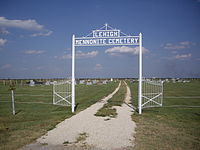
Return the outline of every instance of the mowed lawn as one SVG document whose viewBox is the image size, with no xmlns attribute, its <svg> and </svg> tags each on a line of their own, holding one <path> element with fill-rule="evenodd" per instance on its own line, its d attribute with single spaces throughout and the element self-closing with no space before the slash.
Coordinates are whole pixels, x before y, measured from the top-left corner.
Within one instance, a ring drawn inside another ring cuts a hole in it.
<svg viewBox="0 0 200 150">
<path fill-rule="evenodd" d="M 163 107 L 157 108 L 149 108 L 143 109 L 142 115 L 135 113 L 131 118 L 136 122 L 137 126 L 136 133 L 135 138 L 136 136 L 136 141 L 135 149 L 138 150 L 200 150 L 200 80 L 194 80 L 189 83 L 164 83 L 164 103 Z M 130 84 L 129 82 L 133 96 L 133 102 L 136 107 L 137 104 L 137 83 Z"/>
<path fill-rule="evenodd" d="M 52 86 L 37 86 L 33 87 L 25 86 L 17 86 L 15 91 L 16 109 L 16 115 L 12 115 L 11 95 L 8 86 L 0 85 L 0 149 L 12 150 L 21 148 L 21 147 L 32 142 L 39 137 L 44 134 L 49 130 L 53 129 L 55 126 L 57 124 L 63 120 L 72 116 L 71 109 L 70 107 L 58 106 L 52 105 Z M 89 85 L 91 86 L 83 85 L 76 85 L 76 98 L 77 108 L 76 113 L 88 107 L 113 91 L 118 86 L 118 82 L 113 82 L 106 85 Z"/>
</svg>

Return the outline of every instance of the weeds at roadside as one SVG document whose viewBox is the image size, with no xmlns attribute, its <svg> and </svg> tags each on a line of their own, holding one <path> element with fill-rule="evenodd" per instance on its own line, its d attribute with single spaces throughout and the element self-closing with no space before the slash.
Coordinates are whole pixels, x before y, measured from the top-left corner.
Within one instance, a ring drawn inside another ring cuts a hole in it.
<svg viewBox="0 0 200 150">
<path fill-rule="evenodd" d="M 85 133 L 80 133 L 78 137 L 76 138 L 76 142 L 74 143 L 79 143 L 85 141 L 88 136 L 87 133 L 83 132 Z"/>
<path fill-rule="evenodd" d="M 48 145 L 48 143 L 41 143 L 42 146 L 44 146 Z"/>
<path fill-rule="evenodd" d="M 72 143 L 68 141 L 64 141 L 63 144 L 66 145 L 70 144 Z"/>
</svg>

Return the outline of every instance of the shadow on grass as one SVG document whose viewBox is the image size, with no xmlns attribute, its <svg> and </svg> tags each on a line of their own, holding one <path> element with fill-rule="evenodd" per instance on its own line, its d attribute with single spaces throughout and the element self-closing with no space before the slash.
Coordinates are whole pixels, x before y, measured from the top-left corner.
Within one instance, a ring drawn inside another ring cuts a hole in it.
<svg viewBox="0 0 200 150">
<path fill-rule="evenodd" d="M 16 116 L 18 114 L 23 111 L 21 110 L 17 110 L 15 113 Z"/>
<path fill-rule="evenodd" d="M 138 113 L 138 109 L 134 106 L 131 104 L 127 104 L 129 103 L 123 102 L 134 111 Z"/>
<path fill-rule="evenodd" d="M 78 102 L 75 106 L 74 110 L 75 108 L 75 112 L 76 111 L 79 105 L 79 104 Z"/>
</svg>

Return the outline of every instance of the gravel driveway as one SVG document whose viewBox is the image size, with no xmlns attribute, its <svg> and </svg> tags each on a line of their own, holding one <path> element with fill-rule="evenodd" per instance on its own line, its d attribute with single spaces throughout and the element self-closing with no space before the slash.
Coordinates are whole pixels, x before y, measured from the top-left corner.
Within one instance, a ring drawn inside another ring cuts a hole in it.
<svg viewBox="0 0 200 150">
<path fill-rule="evenodd" d="M 116 118 L 94 116 L 99 109 L 118 91 L 121 85 L 121 81 L 119 86 L 109 95 L 100 101 L 94 104 L 88 108 L 81 112 L 65 120 L 57 125 L 56 128 L 50 131 L 45 135 L 36 140 L 37 142 L 26 146 L 22 149 L 27 150 L 39 149 L 42 150 L 85 150 L 85 149 L 92 150 L 128 150 L 133 149 L 134 144 L 135 122 L 132 121 L 131 116 L 133 111 L 128 105 L 124 103 L 121 107 L 119 106 L 115 106 L 118 114 Z M 130 103 L 131 99 L 131 94 L 129 88 L 126 83 L 127 89 L 125 101 L 126 103 Z"/>
</svg>

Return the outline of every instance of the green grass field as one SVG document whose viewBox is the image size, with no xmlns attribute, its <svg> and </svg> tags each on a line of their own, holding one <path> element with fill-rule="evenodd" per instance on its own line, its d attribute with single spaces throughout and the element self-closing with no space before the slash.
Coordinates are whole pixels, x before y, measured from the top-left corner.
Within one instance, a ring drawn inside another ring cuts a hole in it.
<svg viewBox="0 0 200 150">
<path fill-rule="evenodd" d="M 199 150 L 200 146 L 200 81 L 199 80 L 195 80 L 189 83 L 164 83 L 164 103 L 163 107 L 157 108 L 149 108 L 143 109 L 142 115 L 135 113 L 131 118 L 136 122 L 137 126 L 136 133 L 135 138 L 136 136 L 136 142 L 135 149 L 138 150 L 195 150 Z M 131 84 L 129 82 L 133 96 L 133 102 L 136 107 L 137 105 L 137 83 Z M 194 106 L 199 106 L 199 107 L 192 107 Z"/>
<path fill-rule="evenodd" d="M 189 83 L 164 83 L 164 103 L 163 107 L 155 108 L 149 108 L 143 109 L 143 114 L 139 116 L 136 112 L 132 115 L 132 119 L 136 122 L 137 125 L 135 139 L 136 137 L 134 149 L 139 150 L 187 150 L 189 149 L 194 150 L 199 149 L 200 145 L 200 106 L 200 84 L 200 80 L 195 80 Z M 17 149 L 22 147 L 27 144 L 32 142 L 39 137 L 44 134 L 49 130 L 54 128 L 56 124 L 73 115 L 70 107 L 56 106 L 51 104 L 52 102 L 52 86 L 37 86 L 33 87 L 25 86 L 17 86 L 15 91 L 16 97 L 15 96 L 16 104 L 16 115 L 12 116 L 11 98 L 10 91 L 8 91 L 9 87 L 7 86 L 0 85 L 0 149 Z M 113 83 L 105 85 L 94 85 L 90 86 L 82 85 L 78 85 L 76 88 L 77 94 L 76 92 L 77 112 L 78 112 L 88 107 L 113 91 L 117 87 L 118 83 Z M 137 95 L 138 93 L 137 88 L 138 84 L 127 82 L 131 89 L 134 106 L 137 106 Z M 126 96 L 123 88 L 112 98 L 116 97 L 116 99 L 110 100 L 110 104 L 118 105 L 118 98 Z"/>
<path fill-rule="evenodd" d="M 33 87 L 25 86 L 17 86 L 15 91 L 16 111 L 16 115 L 12 115 L 11 96 L 8 86 L 0 85 L 0 149 L 12 150 L 20 148 L 27 144 L 32 142 L 39 137 L 44 134 L 49 130 L 53 129 L 55 126 L 57 124 L 63 120 L 72 116 L 71 109 L 70 107 L 58 106 L 52 105 L 52 86 L 37 86 Z M 106 85 L 93 85 L 89 86 L 85 85 L 80 85 L 76 86 L 76 100 L 77 108 L 76 113 L 88 107 L 113 91 L 117 87 L 118 83 L 113 82 Z"/>
</svg>

